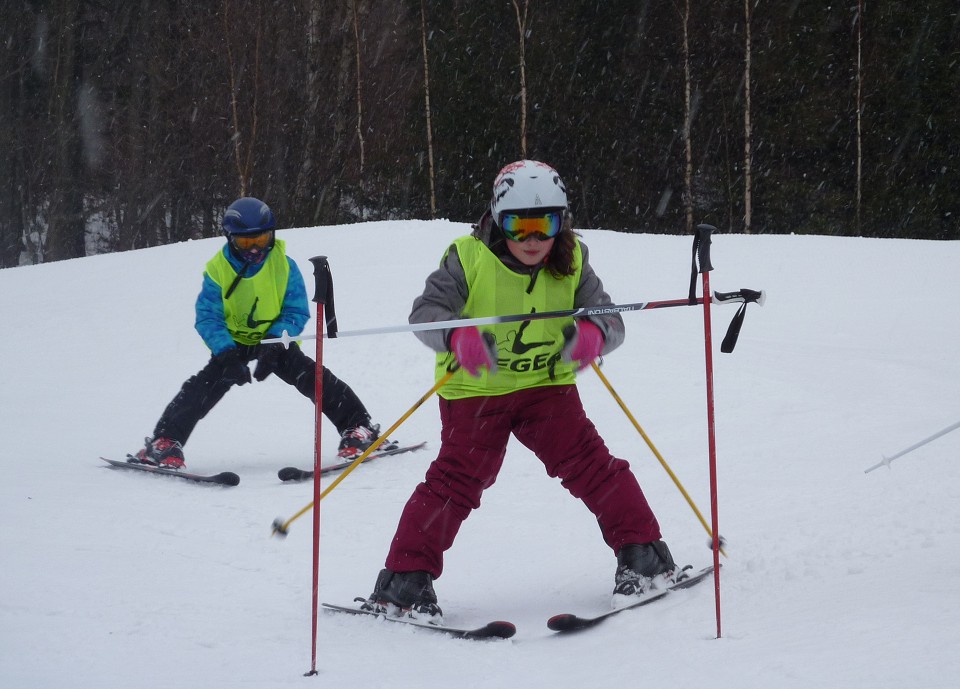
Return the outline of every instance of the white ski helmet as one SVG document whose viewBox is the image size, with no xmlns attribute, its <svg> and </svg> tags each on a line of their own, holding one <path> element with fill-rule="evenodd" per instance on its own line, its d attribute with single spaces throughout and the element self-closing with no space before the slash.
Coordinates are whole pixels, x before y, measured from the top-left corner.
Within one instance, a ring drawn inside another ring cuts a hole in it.
<svg viewBox="0 0 960 689">
<path fill-rule="evenodd" d="M 568 206 L 566 191 L 563 182 L 555 169 L 544 163 L 531 160 L 521 160 L 505 166 L 498 174 L 493 185 L 493 195 L 490 208 L 494 220 L 499 226 L 503 212 L 538 209 L 566 211 Z"/>
</svg>

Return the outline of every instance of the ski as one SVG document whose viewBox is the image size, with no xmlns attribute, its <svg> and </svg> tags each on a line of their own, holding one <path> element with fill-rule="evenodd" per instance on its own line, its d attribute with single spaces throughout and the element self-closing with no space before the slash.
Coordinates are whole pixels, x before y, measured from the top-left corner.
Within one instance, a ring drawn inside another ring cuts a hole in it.
<svg viewBox="0 0 960 689">
<path fill-rule="evenodd" d="M 198 483 L 208 483 L 226 486 L 237 486 L 240 480 L 238 475 L 232 472 L 224 472 L 214 475 L 203 475 L 186 472 L 180 470 L 170 469 L 128 460 L 122 461 L 99 457 L 114 468 L 130 469 L 158 475 L 174 477 Z"/>
<path fill-rule="evenodd" d="M 548 628 L 556 632 L 561 633 L 578 631 L 594 627 L 607 619 L 622 612 L 644 606 L 665 597 L 674 591 L 691 587 L 708 577 L 715 568 L 711 565 L 665 589 L 653 592 L 628 605 L 607 611 L 593 617 L 583 617 L 573 614 L 567 613 L 555 615 L 547 621 Z"/>
<path fill-rule="evenodd" d="M 504 621 L 493 621 L 475 629 L 464 629 L 418 621 L 407 617 L 397 617 L 353 607 L 322 603 L 323 607 L 334 612 L 358 615 L 365 615 L 383 619 L 387 621 L 427 629 L 431 631 L 445 634 L 454 638 L 475 640 L 494 639 L 508 639 L 515 635 L 516 629 L 514 624 Z"/>
<path fill-rule="evenodd" d="M 378 458 L 414 451 L 424 448 L 427 444 L 425 441 L 414 445 L 400 446 L 394 442 L 385 449 L 379 449 L 365 459 L 364 464 Z M 278 471 L 278 478 L 284 482 L 309 480 L 314 477 L 314 471 L 301 469 L 294 467 L 286 467 Z M 342 470 L 352 465 L 354 460 L 350 460 L 323 467 L 320 472 L 323 475 Z"/>
</svg>

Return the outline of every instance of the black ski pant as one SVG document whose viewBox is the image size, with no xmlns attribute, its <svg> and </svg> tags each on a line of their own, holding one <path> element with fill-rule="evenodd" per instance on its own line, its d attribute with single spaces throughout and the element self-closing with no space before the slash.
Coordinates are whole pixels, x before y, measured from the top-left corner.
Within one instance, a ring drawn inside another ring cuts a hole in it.
<svg viewBox="0 0 960 689">
<path fill-rule="evenodd" d="M 198 422 L 208 414 L 223 397 L 234 383 L 222 380 L 224 370 L 220 362 L 212 357 L 205 367 L 185 382 L 178 393 L 168 405 L 159 420 L 154 431 L 154 437 L 166 437 L 185 444 Z M 323 366 L 322 412 L 335 426 L 339 434 L 358 425 L 370 425 L 371 421 L 369 414 L 359 398 L 351 388 Z M 315 403 L 315 383 L 316 365 L 313 359 L 304 354 L 295 343 L 291 343 L 281 356 L 273 373 L 283 381 L 293 386 L 303 395 Z M 263 345 L 238 345 L 241 354 L 247 363 L 256 359 Z"/>
</svg>

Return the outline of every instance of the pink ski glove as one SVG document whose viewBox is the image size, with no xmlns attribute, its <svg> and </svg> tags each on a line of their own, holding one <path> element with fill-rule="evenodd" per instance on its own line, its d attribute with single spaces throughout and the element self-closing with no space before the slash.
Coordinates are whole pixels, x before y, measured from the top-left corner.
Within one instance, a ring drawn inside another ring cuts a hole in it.
<svg viewBox="0 0 960 689">
<path fill-rule="evenodd" d="M 481 367 L 486 366 L 491 373 L 496 372 L 496 352 L 492 341 L 484 338 L 476 326 L 458 328 L 453 331 L 450 338 L 450 347 L 461 367 L 473 376 L 479 376 Z"/>
<path fill-rule="evenodd" d="M 562 359 L 568 362 L 577 362 L 577 371 L 582 370 L 590 365 L 601 354 L 605 340 L 599 327 L 589 320 L 583 319 L 577 321 L 576 329 L 568 340 L 562 351 Z"/>
</svg>

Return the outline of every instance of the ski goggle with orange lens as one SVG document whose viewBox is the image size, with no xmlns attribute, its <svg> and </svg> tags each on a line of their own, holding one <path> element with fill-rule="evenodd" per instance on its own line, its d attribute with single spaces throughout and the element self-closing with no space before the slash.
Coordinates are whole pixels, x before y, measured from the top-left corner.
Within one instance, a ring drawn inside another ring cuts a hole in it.
<svg viewBox="0 0 960 689">
<path fill-rule="evenodd" d="M 274 230 L 267 230 L 256 234 L 248 234 L 244 235 L 234 234 L 230 236 L 231 241 L 238 250 L 245 252 L 257 249 L 266 250 L 274 239 Z"/>
<path fill-rule="evenodd" d="M 533 237 L 543 240 L 549 239 L 557 236 L 562 228 L 563 220 L 563 212 L 557 211 L 531 216 L 527 214 L 519 214 L 506 212 L 500 215 L 500 226 L 507 238 L 514 241 L 521 242 Z"/>
</svg>

